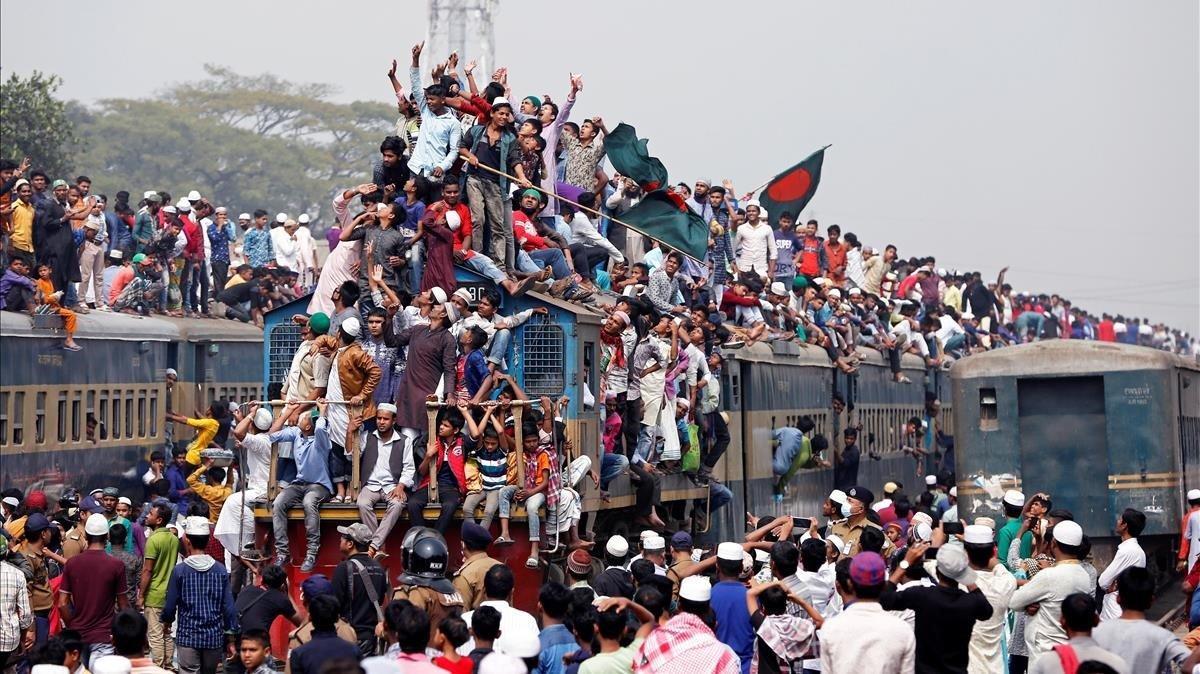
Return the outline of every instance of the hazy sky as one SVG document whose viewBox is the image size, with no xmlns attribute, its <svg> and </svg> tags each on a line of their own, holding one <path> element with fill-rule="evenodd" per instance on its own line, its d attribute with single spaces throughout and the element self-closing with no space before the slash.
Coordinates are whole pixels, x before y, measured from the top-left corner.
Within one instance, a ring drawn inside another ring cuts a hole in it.
<svg viewBox="0 0 1200 674">
<path fill-rule="evenodd" d="M 1009 264 L 1008 278 L 1018 290 L 1059 291 L 1092 311 L 1134 312 L 1196 332 L 1200 327 L 1200 6 L 1195 0 L 972 3 L 815 3 L 603 2 L 499 0 L 495 24 L 497 62 L 509 66 L 515 96 L 565 93 L 569 71 L 584 73 L 586 85 L 575 111 L 634 124 L 676 180 L 732 178 L 740 191 L 756 185 L 829 142 L 823 181 L 807 215 L 856 233 L 868 245 L 897 244 L 903 256 L 934 254 L 940 266 L 980 270 L 988 277 Z M 425 35 L 425 2 L 99 2 L 38 5 L 0 4 L 0 69 L 25 74 L 36 68 L 63 76 L 62 96 L 84 100 L 148 95 L 170 83 L 201 77 L 204 62 L 226 65 L 244 74 L 271 72 L 291 80 L 338 83 L 343 100 L 392 98 L 385 74 L 391 57 L 407 62 L 410 46 Z M 58 26 L 82 37 L 50 41 L 36 26 Z"/>
</svg>

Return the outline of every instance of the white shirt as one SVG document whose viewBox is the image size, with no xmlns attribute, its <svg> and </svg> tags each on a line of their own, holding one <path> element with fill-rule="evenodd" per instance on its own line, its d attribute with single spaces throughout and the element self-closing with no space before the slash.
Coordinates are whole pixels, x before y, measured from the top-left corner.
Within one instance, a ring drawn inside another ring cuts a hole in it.
<svg viewBox="0 0 1200 674">
<path fill-rule="evenodd" d="M 911 674 L 915 669 L 915 639 L 913 630 L 908 624 L 885 611 L 877 602 L 858 601 L 848 606 L 842 613 L 826 621 L 818 634 L 821 647 L 820 661 L 822 671 L 832 674 L 855 672 L 870 672 L 874 674 Z"/>
<path fill-rule="evenodd" d="M 1184 536 L 1189 542 L 1189 551 L 1188 556 L 1187 571 L 1191 570 L 1197 559 L 1200 555 L 1200 509 L 1189 514 L 1185 529 Z"/>
<path fill-rule="evenodd" d="M 299 236 L 290 235 L 282 225 L 269 231 L 277 264 L 298 272 L 300 265 L 300 251 Z"/>
<path fill-rule="evenodd" d="M 768 224 L 760 220 L 757 225 L 746 222 L 737 228 L 735 237 L 736 261 L 739 271 L 754 271 L 764 276 L 773 268 L 777 253 L 772 230 Z"/>
<path fill-rule="evenodd" d="M 588 217 L 581 212 L 577 212 L 570 221 L 571 235 L 570 240 L 572 244 L 603 248 L 614 262 L 624 262 L 624 256 L 615 246 L 599 233 Z"/>
<path fill-rule="evenodd" d="M 959 334 L 966 334 L 962 326 L 949 316 L 941 316 L 939 319 L 941 325 L 935 333 L 936 338 L 941 346 L 944 347 L 947 341 L 953 336 Z"/>
<path fill-rule="evenodd" d="M 326 416 L 329 422 L 329 431 L 331 439 L 339 445 L 344 445 L 349 422 L 348 406 L 344 404 L 329 404 Z M 332 360 L 326 395 L 328 400 L 345 400 L 340 380 L 340 375 L 338 367 L 338 361 L 343 353 L 349 346 L 340 347 Z"/>
<path fill-rule="evenodd" d="M 500 637 L 494 642 L 493 647 L 496 652 L 507 653 L 506 648 L 511 649 L 519 635 L 528 633 L 539 634 L 540 632 L 536 619 L 530 614 L 515 608 L 505 601 L 488 600 L 481 602 L 480 606 L 490 606 L 496 609 L 501 615 L 500 628 Z M 475 647 L 474 640 L 471 638 L 456 650 L 460 655 L 467 656 Z M 462 615 L 463 620 L 470 626 L 474 611 L 469 611 Z"/>
<path fill-rule="evenodd" d="M 1003 564 L 997 564 L 990 573 L 981 571 L 977 573 L 976 585 L 992 607 L 993 612 L 989 620 L 976 620 L 968 647 L 969 658 L 968 665 L 968 674 L 991 674 L 1005 670 L 1005 660 L 1002 651 L 1002 643 L 1004 638 L 1009 599 L 1016 588 L 1016 579 Z"/>
<path fill-rule="evenodd" d="M 1146 555 L 1136 538 L 1131 538 L 1120 543 L 1113 559 L 1098 579 L 1098 586 L 1107 590 L 1115 581 L 1121 572 L 1128 568 L 1135 567 L 1146 568 Z M 1100 620 L 1110 620 L 1119 618 L 1122 612 L 1117 602 L 1117 592 L 1111 591 L 1104 594 L 1102 609 L 1100 615 Z"/>
<path fill-rule="evenodd" d="M 390 490 L 396 486 L 397 480 L 390 470 L 391 454 L 397 441 L 402 442 L 404 454 L 404 473 L 401 477 L 400 481 L 411 487 L 412 477 L 409 473 L 413 462 L 411 443 L 403 442 L 399 433 L 393 428 L 391 434 L 386 440 L 380 436 L 378 430 L 373 432 L 377 440 L 377 457 L 370 473 L 365 482 L 365 486 L 372 491 L 379 492 Z M 415 465 L 411 470 L 415 473 Z M 408 480 L 403 480 L 406 475 Z"/>
<path fill-rule="evenodd" d="M 1029 605 L 1037 602 L 1040 606 L 1037 613 L 1026 621 L 1025 636 L 1030 660 L 1041 654 L 1052 650 L 1053 646 L 1067 642 L 1067 635 L 1060 623 L 1062 601 L 1068 596 L 1075 593 L 1091 593 L 1093 585 L 1087 573 L 1078 562 L 1066 561 L 1040 571 L 1025 585 L 1017 589 L 1010 598 L 1009 605 L 1010 610 L 1022 610 Z"/>
<path fill-rule="evenodd" d="M 857 247 L 849 247 L 846 253 L 846 276 L 853 282 L 856 287 L 863 287 L 866 282 L 865 270 L 863 266 L 862 249 Z"/>
<path fill-rule="evenodd" d="M 805 599 L 824 618 L 832 617 L 831 605 L 834 594 L 835 571 L 833 566 L 825 565 L 816 572 L 810 572 L 800 567 L 794 575 L 786 577 L 781 581 L 787 590 Z M 803 659 L 802 668 L 820 671 L 821 667 L 820 659 Z M 786 611 L 792 615 L 808 615 L 797 605 L 789 601 Z"/>
<path fill-rule="evenodd" d="M 247 469 L 246 478 L 246 492 L 251 500 L 257 499 L 266 495 L 269 477 L 271 450 L 271 444 L 268 433 L 262 432 L 255 434 L 247 434 L 241 443 L 246 452 L 246 465 Z"/>
</svg>

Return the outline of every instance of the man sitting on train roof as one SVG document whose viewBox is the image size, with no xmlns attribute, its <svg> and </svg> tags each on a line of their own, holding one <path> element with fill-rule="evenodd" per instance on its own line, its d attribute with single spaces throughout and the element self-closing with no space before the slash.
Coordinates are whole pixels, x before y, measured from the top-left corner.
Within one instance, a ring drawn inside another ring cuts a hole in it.
<svg viewBox="0 0 1200 674">
<path fill-rule="evenodd" d="M 326 414 L 327 404 L 320 398 L 311 413 L 301 414 L 297 425 L 284 427 L 284 422 L 301 407 L 295 403 L 288 403 L 272 425 L 269 438 L 272 443 L 291 442 L 293 457 L 296 464 L 296 477 L 276 495 L 272 508 L 272 519 L 276 552 L 275 563 L 283 568 L 293 560 L 288 538 L 288 511 L 299 503 L 303 507 L 306 532 L 306 552 L 301 571 L 310 572 L 315 566 L 320 540 L 320 503 L 328 499 L 334 489 L 328 471 L 328 459 L 332 446 Z"/>
</svg>

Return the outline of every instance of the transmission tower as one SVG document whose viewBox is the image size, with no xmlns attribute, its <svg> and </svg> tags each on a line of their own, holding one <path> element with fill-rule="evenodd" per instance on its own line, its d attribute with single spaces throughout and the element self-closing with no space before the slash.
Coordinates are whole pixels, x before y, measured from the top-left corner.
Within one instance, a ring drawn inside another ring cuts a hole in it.
<svg viewBox="0 0 1200 674">
<path fill-rule="evenodd" d="M 476 79 L 481 82 L 487 82 L 495 68 L 493 18 L 498 8 L 498 0 L 429 0 L 429 17 L 425 51 L 430 64 L 443 60 L 453 51 L 458 51 L 461 65 L 473 59 L 477 61 Z"/>
</svg>

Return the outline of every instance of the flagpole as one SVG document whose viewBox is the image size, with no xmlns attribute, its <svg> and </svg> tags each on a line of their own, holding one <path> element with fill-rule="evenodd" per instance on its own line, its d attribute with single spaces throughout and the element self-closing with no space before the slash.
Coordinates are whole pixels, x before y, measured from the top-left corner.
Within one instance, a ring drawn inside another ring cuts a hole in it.
<svg viewBox="0 0 1200 674">
<path fill-rule="evenodd" d="M 662 242 L 661 240 L 611 215 L 607 215 L 588 207 L 583 206 L 576 202 L 563 196 L 547 191 L 536 185 L 531 184 L 531 188 L 548 196 L 571 205 L 576 208 L 599 217 L 604 217 L 653 240 Z M 519 182 L 519 178 L 488 166 L 481 163 L 473 166 L 493 174 L 504 177 L 514 182 Z M 702 265 L 704 261 L 681 250 L 672 249 Z"/>
<path fill-rule="evenodd" d="M 768 185 L 782 174 L 782 172 L 772 177 L 762 184 L 750 191 L 746 193 L 745 198 L 749 198 L 759 191 L 768 186 Z M 816 152 L 820 152 L 825 150 L 832 146 L 832 144 L 828 144 L 811 154 L 816 154 Z"/>
</svg>

